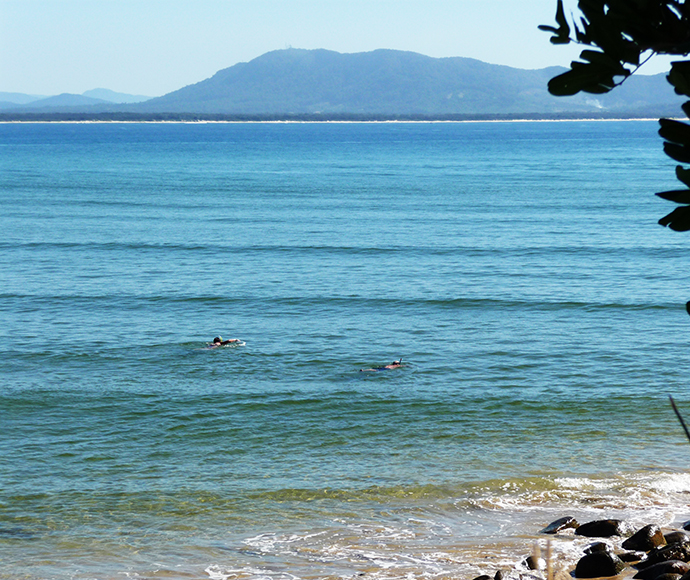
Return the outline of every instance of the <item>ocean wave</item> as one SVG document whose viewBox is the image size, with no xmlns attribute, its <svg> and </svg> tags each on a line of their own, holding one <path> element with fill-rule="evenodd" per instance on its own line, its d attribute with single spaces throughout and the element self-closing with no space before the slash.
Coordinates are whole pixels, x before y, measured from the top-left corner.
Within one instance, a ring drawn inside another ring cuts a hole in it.
<svg viewBox="0 0 690 580">
<path fill-rule="evenodd" d="M 561 300 L 506 299 L 486 298 L 432 298 L 424 297 L 414 298 L 350 296 L 294 296 L 198 295 L 163 294 L 147 295 L 143 290 L 141 294 L 46 294 L 0 293 L 0 301 L 7 301 L 6 307 L 30 303 L 33 308 L 48 306 L 73 306 L 94 307 L 114 305 L 120 308 L 142 308 L 148 305 L 180 304 L 219 305 L 244 305 L 248 308 L 274 305 L 288 307 L 326 307 L 336 309 L 345 307 L 376 308 L 387 307 L 416 308 L 425 307 L 455 310 L 523 310 L 542 311 L 581 310 L 590 311 L 609 310 L 614 311 L 683 310 L 685 305 L 674 302 L 592 302 Z"/>
<path fill-rule="evenodd" d="M 436 245 L 423 244 L 378 246 L 352 245 L 297 244 L 285 245 L 238 242 L 191 243 L 139 241 L 116 242 L 91 239 L 68 241 L 61 240 L 39 241 L 0 241 L 0 251 L 34 250 L 42 253 L 51 250 L 72 250 L 100 252 L 112 252 L 138 250 L 147 250 L 165 252 L 208 252 L 218 254 L 231 251 L 235 254 L 266 254 L 279 256 L 287 254 L 315 256 L 320 254 L 347 255 L 365 255 L 411 259 L 427 256 L 451 257 L 455 260 L 465 258 L 490 257 L 492 262 L 501 259 L 520 258 L 544 256 L 557 261 L 562 256 L 579 256 L 586 260 L 653 259 L 672 259 L 683 258 L 687 252 L 681 244 L 661 247 L 654 245 L 643 246 L 637 239 L 635 245 L 612 245 L 608 246 L 579 244 L 554 245 L 550 240 L 548 244 L 503 247 L 499 245 L 488 244 L 484 246 L 443 243 Z M 241 220 L 241 218 L 232 218 L 232 222 Z"/>
</svg>

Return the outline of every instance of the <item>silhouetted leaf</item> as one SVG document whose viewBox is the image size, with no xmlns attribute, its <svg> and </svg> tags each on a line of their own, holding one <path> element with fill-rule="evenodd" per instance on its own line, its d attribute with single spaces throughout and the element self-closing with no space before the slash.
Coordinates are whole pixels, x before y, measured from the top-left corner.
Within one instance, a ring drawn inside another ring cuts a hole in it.
<svg viewBox="0 0 690 580">
<path fill-rule="evenodd" d="M 676 203 L 683 204 L 690 204 L 690 189 L 686 189 L 684 190 L 675 190 L 656 193 L 656 195 L 662 198 Z"/>
<path fill-rule="evenodd" d="M 637 27 L 642 30 L 641 34 L 647 34 L 649 28 L 654 29 L 653 24 L 648 20 L 643 20 L 641 25 L 636 17 L 641 11 L 641 7 L 636 4 L 634 10 L 623 9 L 624 2 L 620 3 L 610 0 L 605 1 L 597 0 L 579 0 L 578 7 L 584 16 L 582 20 L 582 30 L 576 27 L 576 38 L 578 42 L 597 48 L 616 61 L 638 66 L 640 61 L 640 53 L 647 49 L 639 44 L 628 31 Z"/>
<path fill-rule="evenodd" d="M 582 29 L 578 26 L 576 22 L 572 22 L 575 30 L 575 39 L 580 43 L 584 43 L 584 37 L 585 35 L 584 30 L 586 23 L 584 19 L 581 19 L 582 27 Z"/>
<path fill-rule="evenodd" d="M 569 31 L 569 27 L 566 19 L 562 0 L 557 0 L 557 9 L 555 17 L 557 23 L 561 29 L 565 29 Z"/>
<path fill-rule="evenodd" d="M 539 29 L 545 31 L 551 32 L 555 35 L 550 40 L 551 43 L 556 44 L 568 44 L 570 41 L 570 28 L 567 22 L 563 8 L 562 0 L 558 0 L 557 5 L 557 10 L 555 18 L 559 28 L 543 25 L 538 26 Z"/>
<path fill-rule="evenodd" d="M 671 230 L 682 232 L 690 230 L 690 206 L 685 206 L 674 209 L 670 214 L 659 220 L 659 224 L 663 226 L 668 226 Z"/>
<path fill-rule="evenodd" d="M 586 44 L 599 47 L 604 52 L 618 61 L 623 60 L 627 62 L 629 57 L 639 51 L 634 44 L 625 38 L 620 27 L 622 23 L 610 16 L 611 8 L 605 9 L 605 5 L 611 2 L 591 2 L 580 0 L 578 6 L 585 15 L 588 22 L 585 33 L 587 40 Z"/>
<path fill-rule="evenodd" d="M 676 93 L 682 95 L 690 96 L 690 61 L 676 61 L 671 63 L 671 69 L 667 77 L 668 82 L 673 86 Z"/>
<path fill-rule="evenodd" d="M 665 142 L 663 145 L 664 152 L 670 157 L 676 161 L 683 163 L 690 163 L 690 148 L 680 145 L 673 143 Z"/>
<path fill-rule="evenodd" d="M 663 118 L 659 120 L 660 126 L 659 135 L 667 141 L 686 146 L 690 146 L 690 126 L 682 122 Z"/>
<path fill-rule="evenodd" d="M 685 169 L 681 166 L 676 166 L 676 178 L 689 187 L 690 187 L 690 170 Z"/>
<path fill-rule="evenodd" d="M 571 70 L 561 74 L 551 79 L 548 84 L 548 89 L 550 93 L 556 96 L 568 96 L 573 95 L 581 91 L 598 94 L 605 93 L 611 90 L 615 85 L 613 78 L 614 72 L 606 65 L 574 61 L 571 64 Z"/>
<path fill-rule="evenodd" d="M 627 76 L 629 75 L 629 71 L 622 66 L 619 61 L 615 60 L 608 55 L 602 52 L 589 50 L 583 50 L 579 57 L 588 62 L 611 70 L 612 73 Z"/>
</svg>

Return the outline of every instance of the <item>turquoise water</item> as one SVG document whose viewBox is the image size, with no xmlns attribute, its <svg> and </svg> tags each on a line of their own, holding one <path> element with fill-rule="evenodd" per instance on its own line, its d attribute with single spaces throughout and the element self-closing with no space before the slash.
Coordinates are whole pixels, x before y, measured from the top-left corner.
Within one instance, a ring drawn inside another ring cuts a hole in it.
<svg viewBox="0 0 690 580">
<path fill-rule="evenodd" d="M 609 517 L 671 525 L 687 519 L 689 446 L 667 402 L 671 394 L 690 417 L 686 377 L 690 361 L 686 237 L 655 225 L 672 206 L 651 194 L 677 187 L 653 122 L 245 124 L 0 124 L 0 578 L 189 578 L 240 579 L 349 578 L 362 574 L 378 578 L 466 578 L 500 568 L 514 575 L 541 528 L 560 516 Z M 208 350 L 205 345 L 216 335 L 242 338 L 244 346 Z M 401 358 L 403 369 L 372 373 L 359 371 Z M 555 548 L 573 558 L 569 542 Z"/>
</svg>

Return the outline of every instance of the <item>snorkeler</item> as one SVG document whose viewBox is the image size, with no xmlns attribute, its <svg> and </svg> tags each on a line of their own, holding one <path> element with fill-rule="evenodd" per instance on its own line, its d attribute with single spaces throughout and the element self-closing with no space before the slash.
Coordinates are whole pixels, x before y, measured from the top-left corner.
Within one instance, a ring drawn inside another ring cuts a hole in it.
<svg viewBox="0 0 690 580">
<path fill-rule="evenodd" d="M 222 337 L 219 336 L 214 338 L 212 343 L 209 343 L 209 348 L 214 348 L 234 343 L 238 343 L 241 341 L 238 339 L 230 339 L 223 341 Z"/>
<path fill-rule="evenodd" d="M 379 371 L 390 370 L 398 368 L 401 368 L 402 364 L 402 357 L 398 360 L 394 361 L 390 364 L 384 366 L 372 368 L 364 369 L 360 369 L 360 372 L 374 372 Z"/>
</svg>

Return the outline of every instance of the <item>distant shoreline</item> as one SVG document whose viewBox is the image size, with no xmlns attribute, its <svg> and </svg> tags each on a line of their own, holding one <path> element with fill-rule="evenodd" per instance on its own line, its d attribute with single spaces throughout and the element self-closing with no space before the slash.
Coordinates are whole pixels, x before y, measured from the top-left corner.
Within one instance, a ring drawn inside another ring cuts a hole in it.
<svg viewBox="0 0 690 580">
<path fill-rule="evenodd" d="M 216 124 L 220 125 L 245 124 L 272 124 L 277 125 L 300 124 L 329 124 L 333 125 L 344 124 L 448 124 L 497 123 L 515 123 L 582 122 L 643 122 L 658 121 L 658 118 L 610 118 L 604 119 L 588 118 L 580 119 L 549 119 L 485 120 L 450 121 L 0 121 L 0 125 L 71 124 L 97 125 L 140 124 L 165 125 L 209 125 Z"/>
<path fill-rule="evenodd" d="M 0 114 L 0 124 L 46 124 L 50 123 L 79 124 L 254 124 L 292 124 L 309 123 L 320 124 L 377 123 L 383 124 L 406 123 L 478 123 L 501 122 L 560 122 L 589 121 L 657 121 L 661 116 L 639 115 L 580 115 L 570 114 L 548 115 L 460 115 L 431 117 L 417 116 L 355 115 L 330 116 L 308 115 L 258 115 L 254 116 L 228 115 L 147 115 L 123 117 L 119 115 L 28 114 L 22 115 Z"/>
</svg>

